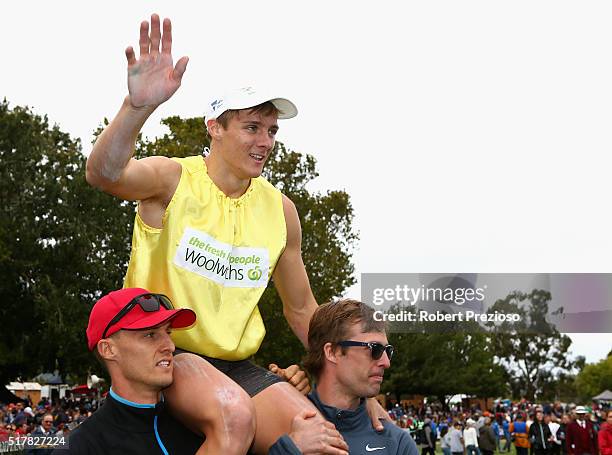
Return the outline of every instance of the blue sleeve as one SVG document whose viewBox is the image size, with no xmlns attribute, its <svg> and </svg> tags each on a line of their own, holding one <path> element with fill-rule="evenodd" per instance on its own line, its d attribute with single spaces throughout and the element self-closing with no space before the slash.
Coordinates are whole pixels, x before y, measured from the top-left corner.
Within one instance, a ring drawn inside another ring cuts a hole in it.
<svg viewBox="0 0 612 455">
<path fill-rule="evenodd" d="M 275 444 L 271 446 L 269 450 L 268 455 L 302 455 L 302 452 L 298 448 L 293 441 L 289 436 L 285 434 L 278 439 Z"/>
<path fill-rule="evenodd" d="M 413 439 L 407 432 L 402 432 L 404 433 L 400 439 L 398 444 L 398 448 L 397 455 L 419 455 L 418 449 Z"/>
</svg>

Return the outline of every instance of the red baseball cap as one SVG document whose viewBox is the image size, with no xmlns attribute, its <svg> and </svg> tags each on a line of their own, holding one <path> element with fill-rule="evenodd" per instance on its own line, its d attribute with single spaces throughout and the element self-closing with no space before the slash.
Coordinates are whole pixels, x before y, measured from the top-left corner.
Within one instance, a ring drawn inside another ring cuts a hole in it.
<svg viewBox="0 0 612 455">
<path fill-rule="evenodd" d="M 90 314 L 88 326 L 86 331 L 89 349 L 93 351 L 108 325 L 119 312 L 129 303 L 137 297 L 146 296 L 155 296 L 159 295 L 141 288 L 127 288 L 108 293 L 95 303 Z M 189 309 L 173 309 L 169 310 L 160 305 L 158 311 L 144 311 L 140 305 L 136 304 L 133 308 L 126 313 L 121 319 L 108 328 L 105 336 L 108 337 L 122 329 L 137 330 L 151 328 L 170 321 L 172 328 L 183 328 L 191 326 L 196 321 L 196 313 Z"/>
</svg>

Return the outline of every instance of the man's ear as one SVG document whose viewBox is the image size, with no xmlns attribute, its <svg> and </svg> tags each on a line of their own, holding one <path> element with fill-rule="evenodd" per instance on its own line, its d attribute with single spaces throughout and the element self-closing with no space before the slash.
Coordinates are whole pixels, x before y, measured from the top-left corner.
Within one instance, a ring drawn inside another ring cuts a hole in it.
<svg viewBox="0 0 612 455">
<path fill-rule="evenodd" d="M 323 349 L 326 360 L 332 363 L 336 364 L 337 362 L 337 346 L 336 349 L 330 341 L 323 346 Z"/>
<path fill-rule="evenodd" d="M 109 339 L 103 339 L 98 342 L 96 347 L 99 355 L 102 359 L 107 360 L 115 360 L 117 353 L 117 348 L 113 341 Z"/>
<path fill-rule="evenodd" d="M 222 126 L 218 123 L 216 119 L 212 119 L 207 122 L 207 128 L 211 139 L 220 140 L 222 136 Z"/>
</svg>

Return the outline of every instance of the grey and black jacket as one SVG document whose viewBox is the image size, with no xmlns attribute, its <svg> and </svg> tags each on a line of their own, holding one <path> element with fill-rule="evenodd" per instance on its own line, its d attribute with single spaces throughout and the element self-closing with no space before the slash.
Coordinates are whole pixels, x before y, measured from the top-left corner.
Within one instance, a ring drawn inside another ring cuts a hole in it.
<svg viewBox="0 0 612 455">
<path fill-rule="evenodd" d="M 363 399 L 356 410 L 344 410 L 323 404 L 314 389 L 308 396 L 310 400 L 328 421 L 332 422 L 348 444 L 350 454 L 385 455 L 418 455 L 418 448 L 409 433 L 388 421 L 383 422 L 384 430 L 380 432 L 374 430 Z M 300 455 L 300 451 L 295 445 L 288 435 L 284 435 L 270 448 L 269 455 Z"/>
</svg>

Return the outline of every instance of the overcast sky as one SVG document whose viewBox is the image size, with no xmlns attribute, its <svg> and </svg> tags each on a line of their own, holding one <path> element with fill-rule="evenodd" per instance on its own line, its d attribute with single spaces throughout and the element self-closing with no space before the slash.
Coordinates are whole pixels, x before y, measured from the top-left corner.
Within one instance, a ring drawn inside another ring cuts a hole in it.
<svg viewBox="0 0 612 455">
<path fill-rule="evenodd" d="M 129 44 L 137 48 L 139 22 L 155 12 L 174 21 L 174 59 L 187 54 L 191 59 L 180 90 L 151 117 L 143 132 L 151 137 L 161 133 L 158 120 L 169 115 L 202 116 L 204 103 L 228 86 L 265 85 L 294 100 L 300 112 L 296 119 L 282 121 L 278 139 L 294 150 L 315 155 L 321 176 L 311 185 L 313 190 L 344 189 L 350 194 L 361 239 L 353 257 L 358 272 L 612 272 L 612 223 L 610 214 L 612 119 L 612 3 L 604 1 L 470 1 L 402 2 L 316 1 L 210 2 L 108 1 L 103 4 L 60 0 L 52 2 L 0 2 L 3 63 L 0 73 L 0 93 L 14 105 L 29 105 L 75 136 L 81 137 L 87 154 L 92 132 L 105 117 L 113 117 L 127 91 L 124 50 Z M 573 351 L 596 362 L 612 348 L 612 334 L 575 336 Z M 359 297 L 358 285 L 349 290 L 350 296 Z"/>
</svg>

